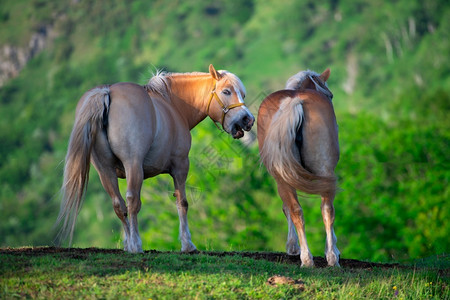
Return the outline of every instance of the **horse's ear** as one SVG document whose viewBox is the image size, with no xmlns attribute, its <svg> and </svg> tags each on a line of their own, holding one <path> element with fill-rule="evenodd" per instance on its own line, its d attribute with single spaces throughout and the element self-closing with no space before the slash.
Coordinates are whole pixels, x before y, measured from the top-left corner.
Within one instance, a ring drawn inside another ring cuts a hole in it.
<svg viewBox="0 0 450 300">
<path fill-rule="evenodd" d="M 320 81 L 323 80 L 321 76 L 324 74 L 322 73 L 323 74 L 318 77 L 316 76 L 309 76 L 309 78 L 314 85 L 316 90 L 322 93 L 331 98 L 333 98 L 333 95 L 326 85 L 325 81 Z M 329 75 L 329 69 L 327 69 L 324 73 L 327 71 L 328 71 L 328 77 Z"/>
<path fill-rule="evenodd" d="M 330 75 L 330 71 L 331 72 L 329 68 L 328 68 L 318 77 L 324 82 L 326 82 L 328 79 Z"/>
<path fill-rule="evenodd" d="M 219 81 L 222 77 L 222 75 L 218 72 L 217 72 L 212 64 L 210 64 L 209 69 L 209 71 L 211 75 L 215 80 Z"/>
</svg>

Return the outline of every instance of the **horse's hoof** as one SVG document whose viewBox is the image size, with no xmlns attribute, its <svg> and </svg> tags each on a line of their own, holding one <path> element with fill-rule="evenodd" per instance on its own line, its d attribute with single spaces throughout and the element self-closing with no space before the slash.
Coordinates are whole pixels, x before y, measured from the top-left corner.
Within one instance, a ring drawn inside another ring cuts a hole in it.
<svg viewBox="0 0 450 300">
<path fill-rule="evenodd" d="M 328 263 L 328 267 L 335 268 L 341 268 L 340 264 L 337 262 L 333 265 L 329 264 Z"/>
<path fill-rule="evenodd" d="M 339 260 L 337 259 L 338 260 L 334 259 L 332 259 L 328 260 L 327 258 L 328 266 L 331 267 L 336 267 L 340 268 Z"/>
<path fill-rule="evenodd" d="M 303 256 L 301 256 L 301 263 L 302 261 L 301 267 L 306 267 L 310 268 L 314 267 L 314 263 L 313 258 L 311 254 L 307 254 Z"/>
<path fill-rule="evenodd" d="M 314 268 L 314 263 L 313 261 L 309 261 L 307 262 L 302 262 L 301 267 L 304 268 Z"/>
<path fill-rule="evenodd" d="M 286 252 L 287 254 L 292 256 L 296 255 L 300 255 L 300 247 L 298 245 L 290 246 L 286 245 Z"/>
<path fill-rule="evenodd" d="M 145 252 L 141 249 L 127 249 L 124 251 L 131 253 L 143 253 Z"/>
<path fill-rule="evenodd" d="M 191 242 L 189 242 L 188 245 L 185 246 L 184 244 L 182 247 L 181 252 L 186 253 L 190 253 L 198 251 L 195 245 Z"/>
<path fill-rule="evenodd" d="M 326 254 L 326 258 L 328 265 L 328 266 L 333 267 L 340 267 L 339 260 L 339 254 L 337 254 L 333 252 Z"/>
<path fill-rule="evenodd" d="M 138 242 L 139 243 L 134 244 L 128 243 L 126 249 L 125 247 L 125 251 L 129 252 L 130 253 L 144 253 L 142 248 L 142 244 Z"/>
</svg>

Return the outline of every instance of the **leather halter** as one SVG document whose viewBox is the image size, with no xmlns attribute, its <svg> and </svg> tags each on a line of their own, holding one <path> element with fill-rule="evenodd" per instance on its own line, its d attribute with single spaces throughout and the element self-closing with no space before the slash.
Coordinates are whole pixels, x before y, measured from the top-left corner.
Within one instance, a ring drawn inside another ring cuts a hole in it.
<svg viewBox="0 0 450 300">
<path fill-rule="evenodd" d="M 212 91 L 211 90 L 211 95 L 209 100 L 208 103 L 207 110 L 207 114 L 213 121 L 216 126 L 216 127 L 220 129 L 218 125 L 217 124 L 218 121 L 214 121 L 211 117 L 209 113 L 211 103 L 213 98 L 215 98 L 220 106 L 221 106 L 222 111 L 222 115 L 220 123 L 221 123 L 223 131 L 224 129 L 224 122 L 226 114 L 232 109 L 238 107 L 245 105 L 245 104 L 241 102 L 233 104 L 226 106 L 223 103 L 220 99 L 216 92 L 216 88 L 217 82 L 216 82 Z"/>
</svg>

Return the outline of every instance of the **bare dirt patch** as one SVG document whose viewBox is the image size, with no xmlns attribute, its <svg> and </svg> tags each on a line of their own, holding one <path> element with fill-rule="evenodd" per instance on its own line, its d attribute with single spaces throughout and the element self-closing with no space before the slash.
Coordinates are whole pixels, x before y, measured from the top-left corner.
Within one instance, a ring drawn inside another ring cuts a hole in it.
<svg viewBox="0 0 450 300">
<path fill-rule="evenodd" d="M 74 259 L 86 259 L 89 255 L 98 253 L 109 254 L 117 254 L 124 253 L 124 250 L 114 249 L 86 248 L 69 248 L 47 247 L 26 247 L 22 248 L 0 248 L 0 254 L 18 255 L 25 256 L 40 256 L 56 254 Z M 229 252 L 207 251 L 198 251 L 190 255 L 196 255 L 200 254 L 223 257 L 224 256 L 237 256 L 246 257 L 254 259 L 260 259 L 275 262 L 301 265 L 300 259 L 298 255 L 292 256 L 279 252 L 247 252 L 233 251 Z M 346 259 L 340 258 L 340 264 L 342 268 L 351 269 L 393 268 L 402 268 L 406 267 L 395 263 L 376 263 L 356 260 L 354 259 Z M 328 267 L 325 257 L 314 257 L 314 261 L 315 267 L 322 268 Z M 167 251 L 147 250 L 145 254 L 159 253 L 184 254 L 180 252 Z"/>
</svg>

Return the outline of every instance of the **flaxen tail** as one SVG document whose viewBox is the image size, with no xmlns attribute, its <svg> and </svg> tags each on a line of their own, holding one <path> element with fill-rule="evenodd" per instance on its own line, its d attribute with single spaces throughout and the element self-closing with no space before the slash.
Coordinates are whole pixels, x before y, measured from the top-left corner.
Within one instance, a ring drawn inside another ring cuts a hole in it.
<svg viewBox="0 0 450 300">
<path fill-rule="evenodd" d="M 95 137 L 97 133 L 102 127 L 109 108 L 110 101 L 109 96 L 110 91 L 108 86 L 94 88 L 84 95 L 84 101 L 78 111 L 76 116 L 74 126 L 70 138 L 67 155 L 65 160 L 64 179 L 62 187 L 62 201 L 59 215 L 55 225 L 61 228 L 56 240 L 58 244 L 70 236 L 69 245 L 72 244 L 73 233 L 77 216 L 81 208 L 84 194 L 88 184 L 91 152 Z"/>
<path fill-rule="evenodd" d="M 326 177 L 314 174 L 305 169 L 300 162 L 300 149 L 296 146 L 295 141 L 297 133 L 303 121 L 304 115 L 301 98 L 295 98 L 287 98 L 281 104 L 279 109 L 273 117 L 266 136 L 261 151 L 261 158 L 269 173 L 275 177 L 280 177 L 290 185 L 296 189 L 311 194 L 335 193 L 336 189 L 336 180 L 335 176 Z"/>
</svg>

